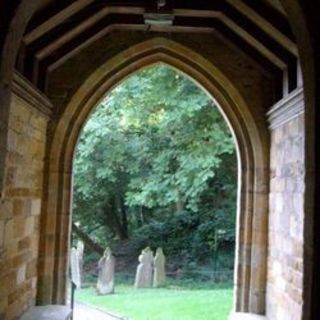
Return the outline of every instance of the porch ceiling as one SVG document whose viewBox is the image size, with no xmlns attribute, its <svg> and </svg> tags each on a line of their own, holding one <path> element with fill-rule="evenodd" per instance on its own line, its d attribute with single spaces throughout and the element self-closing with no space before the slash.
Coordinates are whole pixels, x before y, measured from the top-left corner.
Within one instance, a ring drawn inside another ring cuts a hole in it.
<svg viewBox="0 0 320 320">
<path fill-rule="evenodd" d="M 256 2 L 248 0 L 219 0 L 215 1 L 197 0 L 186 1 L 178 0 L 168 0 L 165 6 L 158 11 L 174 15 L 173 25 L 149 26 L 144 23 L 144 13 L 157 11 L 157 1 L 141 1 L 137 0 L 127 1 L 83 0 L 64 1 L 48 0 L 42 3 L 40 8 L 30 22 L 25 32 L 16 65 L 20 72 L 42 90 L 45 89 L 48 74 L 95 41 L 114 30 L 137 30 L 146 32 L 173 33 L 215 33 L 227 41 L 232 43 L 242 52 L 268 72 L 281 77 L 284 72 L 288 73 L 289 82 L 292 87 L 296 85 L 297 62 L 297 49 L 296 42 L 282 8 L 277 0 L 267 0 Z"/>
</svg>

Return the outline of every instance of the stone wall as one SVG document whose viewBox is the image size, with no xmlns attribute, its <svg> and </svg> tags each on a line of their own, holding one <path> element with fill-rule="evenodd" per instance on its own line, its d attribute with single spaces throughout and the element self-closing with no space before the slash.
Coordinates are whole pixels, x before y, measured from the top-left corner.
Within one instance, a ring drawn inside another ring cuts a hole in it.
<svg viewBox="0 0 320 320">
<path fill-rule="evenodd" d="M 39 237 L 39 224 L 41 205 L 43 170 L 47 122 L 47 115 L 43 112 L 49 104 L 41 94 L 37 92 L 20 76 L 16 75 L 11 100 L 9 123 L 5 178 L 0 205 L 0 319 L 15 319 L 27 308 L 34 303 L 36 294 L 37 274 L 38 241 Z"/>
<path fill-rule="evenodd" d="M 269 117 L 271 132 L 271 165 L 269 208 L 269 240 L 268 263 L 267 298 L 267 319 L 295 320 L 302 319 L 303 259 L 303 232 L 304 210 L 304 192 L 305 188 L 304 181 L 305 170 L 304 149 L 304 116 L 303 112 L 304 104 L 302 90 L 297 90 L 288 97 L 275 105 L 269 113 Z"/>
<path fill-rule="evenodd" d="M 149 33 L 131 33 L 128 41 L 128 35 L 118 32 L 112 34 L 80 52 L 51 73 L 48 82 L 47 93 L 55 107 L 53 119 L 49 127 L 48 144 L 50 151 L 48 156 L 49 170 L 45 172 L 48 190 L 47 210 L 43 210 L 44 216 L 55 222 L 56 226 L 45 224 L 40 225 L 45 240 L 40 242 L 49 249 L 40 251 L 45 253 L 43 268 L 39 274 L 39 295 L 44 303 L 63 303 L 65 294 L 65 284 L 67 247 L 65 242 L 68 238 L 70 223 L 70 201 L 71 197 L 70 176 L 72 164 L 72 155 L 79 132 L 88 115 L 102 95 L 131 73 L 152 63 L 164 62 L 185 73 L 203 85 L 207 92 L 214 96 L 226 114 L 237 137 L 239 152 L 241 156 L 241 189 L 239 193 L 241 200 L 239 208 L 239 223 L 237 229 L 238 240 L 236 270 L 236 299 L 235 310 L 263 314 L 265 309 L 266 255 L 268 189 L 269 163 L 269 134 L 265 116 L 266 109 L 273 103 L 273 81 L 248 59 L 213 35 L 172 35 L 169 40 L 162 36 L 145 40 L 145 35 L 152 37 Z M 53 238 L 57 242 L 55 252 L 52 244 Z M 97 68 L 92 73 L 93 63 Z M 52 257 L 56 258 L 53 265 Z M 56 230 L 61 231 L 58 235 Z"/>
</svg>

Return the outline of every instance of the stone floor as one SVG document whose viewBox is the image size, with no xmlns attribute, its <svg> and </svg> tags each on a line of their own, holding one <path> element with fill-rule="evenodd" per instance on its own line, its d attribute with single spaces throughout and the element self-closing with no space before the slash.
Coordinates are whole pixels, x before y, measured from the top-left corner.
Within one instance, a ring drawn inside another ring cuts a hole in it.
<svg viewBox="0 0 320 320">
<path fill-rule="evenodd" d="M 73 320 L 129 320 L 128 318 L 119 316 L 114 314 L 105 312 L 95 308 L 93 308 L 84 304 L 76 303 L 75 302 Z"/>
</svg>

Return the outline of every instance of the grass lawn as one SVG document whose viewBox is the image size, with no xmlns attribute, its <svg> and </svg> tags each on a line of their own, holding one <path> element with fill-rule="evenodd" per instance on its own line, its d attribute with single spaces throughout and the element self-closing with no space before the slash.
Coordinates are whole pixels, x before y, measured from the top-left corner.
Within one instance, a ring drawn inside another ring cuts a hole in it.
<svg viewBox="0 0 320 320">
<path fill-rule="evenodd" d="M 157 289 L 136 289 L 131 286 L 121 284 L 116 287 L 116 293 L 112 295 L 101 296 L 97 296 L 94 288 L 76 290 L 75 301 L 82 302 L 94 306 L 102 310 L 106 310 L 133 320 L 226 320 L 231 310 L 233 294 L 231 288 L 223 288 L 209 289 L 205 287 L 201 288 L 189 288 L 185 286 L 170 285 L 165 288 Z"/>
</svg>

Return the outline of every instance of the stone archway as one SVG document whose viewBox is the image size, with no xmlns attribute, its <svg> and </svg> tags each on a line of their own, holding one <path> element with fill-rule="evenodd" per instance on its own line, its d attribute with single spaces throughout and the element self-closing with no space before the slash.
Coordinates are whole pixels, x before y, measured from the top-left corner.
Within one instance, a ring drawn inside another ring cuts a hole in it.
<svg viewBox="0 0 320 320">
<path fill-rule="evenodd" d="M 163 38 L 155 38 L 134 46 L 117 55 L 95 71 L 83 84 L 71 99 L 62 116 L 52 129 L 52 136 L 47 148 L 47 162 L 45 170 L 45 189 L 42 215 L 41 234 L 38 298 L 38 303 L 61 303 L 65 301 L 67 273 L 67 256 L 69 241 L 71 217 L 72 169 L 73 152 L 81 129 L 91 111 L 105 94 L 125 78 L 137 70 L 149 65 L 161 62 L 179 70 L 194 80 L 216 100 L 230 126 L 236 140 L 239 163 L 238 217 L 235 277 L 235 311 L 265 314 L 266 263 L 267 235 L 269 153 L 268 137 L 264 128 L 265 124 L 258 124 L 251 114 L 245 101 L 229 80 L 214 66 L 198 54 L 179 44 Z"/>
<path fill-rule="evenodd" d="M 307 160 L 306 187 L 306 207 L 305 218 L 307 222 L 307 227 L 304 232 L 305 264 L 304 275 L 304 294 L 303 313 L 304 319 L 316 319 L 318 315 L 317 311 L 319 307 L 316 297 L 319 290 L 320 281 L 316 281 L 320 274 L 317 272 L 320 259 L 317 259 L 319 252 L 319 233 L 315 231 L 319 228 L 319 217 L 316 213 L 320 203 L 316 198 L 316 192 L 319 188 L 319 167 L 316 160 L 320 158 L 319 149 L 316 149 L 320 135 L 315 125 L 319 119 L 319 112 L 315 111 L 319 100 L 319 90 L 315 90 L 318 84 L 319 64 L 315 65 L 318 51 L 315 40 L 319 39 L 317 34 L 316 13 L 313 0 L 279 0 L 284 6 L 291 24 L 297 36 L 304 80 L 304 85 L 306 100 L 306 136 L 306 156 Z M 39 0 L 22 0 L 14 2 L 15 9 L 11 16 L 6 10 L 8 1 L 3 1 L 0 7 L 5 9 L 1 12 L 1 17 L 6 16 L 1 22 L 2 32 L 6 33 L 4 37 L 0 37 L 1 60 L 0 85 L 0 119 L 0 137 L 1 141 L 0 152 L 0 184 L 4 175 L 7 150 L 7 115 L 9 111 L 11 77 L 13 72 L 14 62 L 19 45 L 20 38 L 24 31 L 27 22 L 34 12 Z M 314 312 L 309 316 L 311 302 Z M 314 169 L 318 170 L 315 175 Z M 311 280 L 312 274 L 315 279 Z"/>
<path fill-rule="evenodd" d="M 0 107 L 0 186 L 0 198 L 2 195 L 2 190 L 4 182 L 5 172 L 5 164 L 7 153 L 6 149 L 8 136 L 7 136 L 10 107 L 10 102 L 13 78 L 15 61 L 22 37 L 26 27 L 29 21 L 33 15 L 41 0 L 36 0 L 32 1 L 22 1 L 10 4 L 6 7 L 6 3 L 0 7 L 3 11 L 1 13 L 1 33 L 6 32 L 0 35 Z"/>
</svg>

